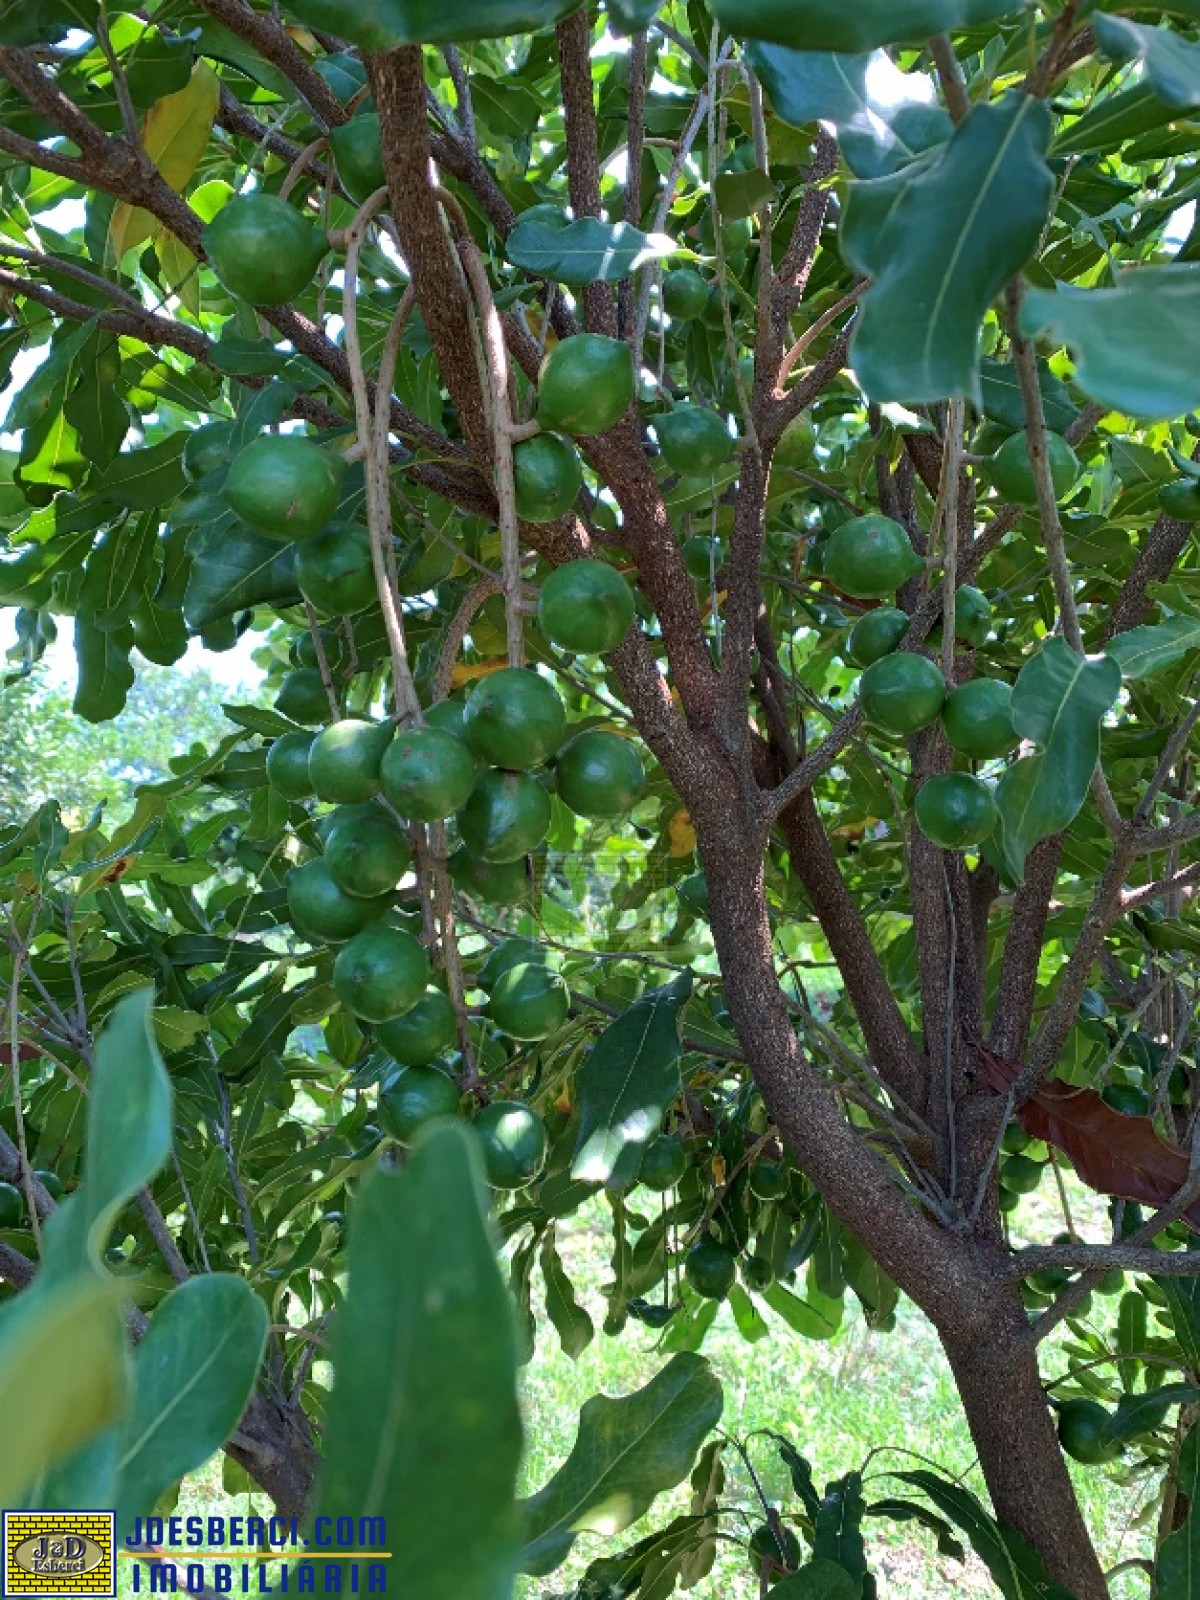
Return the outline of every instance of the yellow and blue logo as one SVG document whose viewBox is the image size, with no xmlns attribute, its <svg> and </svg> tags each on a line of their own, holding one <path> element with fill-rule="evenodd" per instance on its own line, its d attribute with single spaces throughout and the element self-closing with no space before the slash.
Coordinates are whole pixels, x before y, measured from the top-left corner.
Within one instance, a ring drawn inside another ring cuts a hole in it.
<svg viewBox="0 0 1200 1600">
<path fill-rule="evenodd" d="M 0 1590 L 5 1597 L 30 1596 L 64 1597 L 68 1596 L 115 1597 L 115 1513 L 108 1511 L 4 1511 L 3 1516 L 3 1579 Z"/>
</svg>

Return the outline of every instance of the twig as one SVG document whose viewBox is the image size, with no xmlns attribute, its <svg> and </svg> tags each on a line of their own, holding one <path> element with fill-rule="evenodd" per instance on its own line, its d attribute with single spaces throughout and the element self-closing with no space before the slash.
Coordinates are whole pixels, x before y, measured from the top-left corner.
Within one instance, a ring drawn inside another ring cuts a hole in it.
<svg viewBox="0 0 1200 1600">
<path fill-rule="evenodd" d="M 943 33 L 935 36 L 931 41 L 931 53 L 950 115 L 955 123 L 961 122 L 969 112 L 970 104 L 962 71 L 949 36 Z"/>
</svg>

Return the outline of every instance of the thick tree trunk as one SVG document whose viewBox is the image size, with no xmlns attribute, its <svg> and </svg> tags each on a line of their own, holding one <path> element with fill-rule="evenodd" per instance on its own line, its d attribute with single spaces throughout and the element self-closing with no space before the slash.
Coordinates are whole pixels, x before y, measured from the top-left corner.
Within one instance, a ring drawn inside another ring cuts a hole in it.
<svg viewBox="0 0 1200 1600">
<path fill-rule="evenodd" d="M 902 1196 L 885 1166 L 845 1121 L 828 1088 L 802 1054 L 778 984 L 764 902 L 761 857 L 754 842 L 740 837 L 732 807 L 722 808 L 719 783 L 713 783 L 706 803 L 692 800 L 709 887 L 710 917 L 732 1020 L 765 1103 L 786 1143 L 832 1209 L 934 1323 L 947 1353 L 997 1518 L 1018 1531 L 1042 1558 L 1048 1571 L 1076 1600 L 1107 1600 L 1108 1590 L 1059 1447 L 1041 1384 L 1036 1345 L 1015 1283 L 1005 1279 L 973 1238 L 943 1229 Z"/>
<path fill-rule="evenodd" d="M 939 1330 L 965 1412 L 997 1518 L 1020 1533 L 1041 1556 L 1050 1575 L 1079 1600 L 1108 1600 L 1109 1590 L 1081 1512 L 1057 1439 L 1041 1383 L 1036 1346 L 1015 1283 L 998 1297 L 987 1335 L 981 1339 L 977 1330 L 967 1337 Z"/>
</svg>

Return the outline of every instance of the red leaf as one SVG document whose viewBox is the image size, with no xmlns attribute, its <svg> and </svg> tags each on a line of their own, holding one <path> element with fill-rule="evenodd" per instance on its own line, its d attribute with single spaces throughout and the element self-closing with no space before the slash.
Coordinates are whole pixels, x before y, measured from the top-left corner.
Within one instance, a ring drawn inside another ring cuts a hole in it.
<svg viewBox="0 0 1200 1600">
<path fill-rule="evenodd" d="M 1015 1114 L 1022 1131 L 1059 1149 L 1068 1156 L 1081 1180 L 1095 1191 L 1157 1207 L 1169 1201 L 1189 1177 L 1188 1155 L 1162 1138 L 1149 1117 L 1131 1117 L 1114 1110 L 1096 1091 L 1048 1080 Z M 1005 1093 L 1019 1075 L 1020 1065 L 977 1047 L 993 1089 Z M 1195 1202 L 1183 1216 L 1193 1229 L 1200 1232 L 1200 1202 Z"/>
<path fill-rule="evenodd" d="M 40 1059 L 42 1052 L 34 1045 L 21 1041 L 18 1045 L 18 1060 L 29 1060 Z M 0 1044 L 0 1064 L 11 1065 L 12 1061 L 12 1055 L 11 1044 Z"/>
</svg>

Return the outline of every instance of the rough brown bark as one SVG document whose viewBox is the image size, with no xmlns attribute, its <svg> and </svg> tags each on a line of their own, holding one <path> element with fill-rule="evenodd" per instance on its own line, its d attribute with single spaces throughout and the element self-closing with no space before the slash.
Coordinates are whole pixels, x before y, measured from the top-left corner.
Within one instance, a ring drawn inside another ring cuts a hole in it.
<svg viewBox="0 0 1200 1600">
<path fill-rule="evenodd" d="M 1050 1574 L 1078 1600 L 1108 1600 L 1109 1590 L 1080 1511 L 1055 1433 L 1041 1383 L 1036 1348 L 1016 1284 L 995 1297 L 988 1326 L 964 1338 L 944 1328 L 939 1329 L 998 1519 L 1019 1532 L 1042 1557 Z"/>
</svg>

